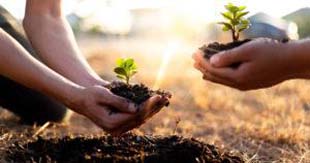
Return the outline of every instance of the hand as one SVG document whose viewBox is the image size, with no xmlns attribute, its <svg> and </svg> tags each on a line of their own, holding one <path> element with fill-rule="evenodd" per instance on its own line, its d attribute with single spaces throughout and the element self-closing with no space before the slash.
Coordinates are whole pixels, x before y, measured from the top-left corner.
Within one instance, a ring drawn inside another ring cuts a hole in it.
<svg viewBox="0 0 310 163">
<path fill-rule="evenodd" d="M 134 116 L 130 118 L 118 128 L 110 133 L 113 134 L 111 135 L 117 136 L 130 130 L 138 127 L 144 123 L 153 116 L 160 111 L 163 107 L 169 103 L 168 99 L 172 96 L 168 95 L 169 96 L 163 96 L 155 95 L 139 106 L 139 112 Z"/>
<path fill-rule="evenodd" d="M 91 82 L 87 85 L 92 86 L 98 85 L 101 86 L 106 87 L 110 85 L 110 82 L 103 79 L 98 76 L 97 78 L 93 78 L 93 82 Z"/>
<path fill-rule="evenodd" d="M 115 95 L 108 90 L 108 89 L 101 86 L 94 86 L 90 87 L 79 89 L 79 91 L 74 93 L 74 97 L 68 105 L 73 110 L 87 117 L 97 125 L 102 128 L 106 131 L 114 135 L 118 135 L 136 127 L 140 125 L 145 122 L 145 120 L 149 118 L 159 111 L 168 101 L 167 97 L 154 96 L 140 106 L 136 106 L 128 100 L 124 98 Z"/>
<path fill-rule="evenodd" d="M 203 73 L 203 78 L 206 80 L 225 85 L 242 90 L 247 90 L 263 88 L 272 86 L 290 78 L 294 78 L 299 73 L 292 62 L 295 62 L 290 57 L 291 51 L 289 48 L 289 43 L 284 44 L 274 40 L 262 38 L 260 39 L 256 39 L 237 48 L 219 53 L 210 58 L 210 62 L 203 57 L 203 52 L 199 51 L 194 54 L 193 57 L 195 61 L 195 67 Z M 229 67 L 234 64 L 239 64 L 238 68 Z"/>
</svg>

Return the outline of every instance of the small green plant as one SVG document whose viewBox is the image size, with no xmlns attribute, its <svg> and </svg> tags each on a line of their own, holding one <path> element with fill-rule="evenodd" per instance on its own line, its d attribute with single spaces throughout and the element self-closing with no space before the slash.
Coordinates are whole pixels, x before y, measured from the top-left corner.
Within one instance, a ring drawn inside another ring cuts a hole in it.
<svg viewBox="0 0 310 163">
<path fill-rule="evenodd" d="M 116 76 L 120 79 L 125 81 L 127 85 L 129 85 L 129 81 L 131 77 L 137 73 L 137 66 L 134 60 L 135 59 L 129 58 L 120 58 L 122 59 L 117 59 L 116 63 L 117 67 L 113 69 L 115 70 L 113 71 L 117 74 Z"/>
<path fill-rule="evenodd" d="M 234 42 L 237 41 L 238 41 L 240 34 L 243 30 L 247 29 L 250 27 L 250 23 L 249 20 L 248 20 L 243 17 L 249 13 L 248 11 L 244 11 L 246 8 L 246 6 L 236 6 L 231 3 L 225 5 L 225 7 L 227 11 L 220 14 L 227 20 L 229 21 L 225 22 L 219 22 L 218 24 L 224 25 L 223 26 L 222 30 L 225 31 L 229 31 L 229 29 L 232 33 L 232 38 Z"/>
</svg>

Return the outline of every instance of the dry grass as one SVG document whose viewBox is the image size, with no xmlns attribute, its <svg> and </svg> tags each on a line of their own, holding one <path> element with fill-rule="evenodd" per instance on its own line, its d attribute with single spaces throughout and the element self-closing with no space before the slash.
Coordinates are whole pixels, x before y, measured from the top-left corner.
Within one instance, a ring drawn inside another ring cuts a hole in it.
<svg viewBox="0 0 310 163">
<path fill-rule="evenodd" d="M 246 92 L 241 92 L 233 89 L 203 81 L 201 78 L 201 74 L 192 68 L 191 53 L 195 50 L 190 48 L 186 42 L 178 48 L 169 64 L 165 73 L 164 78 L 159 87 L 172 91 L 174 96 L 169 109 L 165 109 L 140 129 L 140 132 L 158 134 L 173 134 L 175 130 L 177 134 L 196 137 L 208 143 L 213 143 L 231 150 L 235 150 L 243 152 L 248 156 L 249 160 L 263 162 L 310 162 L 310 81 L 299 80 L 286 82 L 272 88 L 262 90 Z M 93 66 L 108 78 L 114 75 L 106 72 L 111 72 L 115 58 L 122 56 L 121 54 L 125 54 L 136 59 L 140 68 L 140 72 L 135 80 L 149 84 L 151 87 L 154 83 L 162 58 L 161 54 L 149 54 L 153 50 L 132 47 L 133 50 L 113 48 L 102 48 L 92 53 L 90 60 Z M 181 120 L 176 129 L 176 121 Z"/>
<path fill-rule="evenodd" d="M 203 81 L 200 74 L 192 68 L 191 54 L 194 49 L 186 43 L 181 43 L 168 66 L 160 85 L 161 88 L 169 90 L 173 93 L 173 97 L 170 107 L 165 109 L 135 132 L 140 133 L 163 135 L 177 134 L 189 137 L 196 137 L 205 142 L 214 144 L 227 150 L 233 150 L 243 152 L 249 162 L 265 162 L 310 163 L 310 81 L 289 81 L 269 89 L 247 92 L 242 92 L 222 86 Z M 139 81 L 147 84 L 152 87 L 155 82 L 157 73 L 160 66 L 162 57 L 161 55 L 165 46 L 160 47 L 156 45 L 148 46 L 147 42 L 137 41 L 128 43 L 127 48 L 122 48 L 126 42 L 117 42 L 105 45 L 87 51 L 91 65 L 105 78 L 110 80 L 115 79 L 112 70 L 115 58 L 125 55 L 133 57 L 137 60 L 139 67 L 139 72 L 134 81 Z M 83 117 L 74 114 L 69 123 L 71 125 L 57 125 L 49 128 L 42 134 L 45 136 L 57 136 L 75 134 L 91 135 L 92 134 L 102 134 L 100 130 Z M 0 112 L 1 117 L 0 130 L 0 145 L 5 141 L 9 141 L 18 140 L 18 134 L 23 133 L 34 133 L 38 127 L 28 128 L 24 126 L 18 128 L 14 121 L 9 118 L 3 118 L 4 113 Z M 12 121 L 11 129 L 2 125 Z M 11 138 L 6 134 L 11 133 Z M 161 44 L 166 45 L 163 41 Z"/>
</svg>

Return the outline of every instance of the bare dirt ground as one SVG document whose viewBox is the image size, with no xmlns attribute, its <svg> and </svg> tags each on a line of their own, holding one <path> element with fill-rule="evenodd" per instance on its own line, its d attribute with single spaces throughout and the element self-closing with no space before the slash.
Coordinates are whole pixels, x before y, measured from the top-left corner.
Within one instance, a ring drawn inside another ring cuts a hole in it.
<svg viewBox="0 0 310 163">
<path fill-rule="evenodd" d="M 108 80 L 116 79 L 112 73 L 115 59 L 122 56 L 129 56 L 135 58 L 139 67 L 139 72 L 135 78 L 135 82 L 139 81 L 151 86 L 155 85 L 173 92 L 170 108 L 166 108 L 140 128 L 132 131 L 139 135 L 159 135 L 163 136 L 176 135 L 186 137 L 193 137 L 203 142 L 214 145 L 226 151 L 235 151 L 241 153 L 248 162 L 273 162 L 310 163 L 310 81 L 300 80 L 288 81 L 272 88 L 256 91 L 242 92 L 222 86 L 203 81 L 201 75 L 192 68 L 191 53 L 195 50 L 180 43 L 175 50 L 167 44 L 162 42 L 163 46 L 155 50 L 149 50 L 147 42 L 140 44 L 126 42 L 126 48 L 120 48 L 119 43 L 93 48 L 87 52 L 88 59 L 95 70 Z M 0 155 L 2 159 L 5 151 L 16 141 L 21 142 L 31 139 L 32 135 L 38 130 L 40 126 L 26 126 L 18 124 L 18 119 L 5 110 L 0 110 Z M 39 134 L 44 138 L 57 138 L 67 136 L 101 136 L 106 134 L 81 115 L 73 114 L 70 119 L 62 124 L 52 124 Z M 167 65 L 162 63 L 162 54 L 173 53 Z"/>
</svg>

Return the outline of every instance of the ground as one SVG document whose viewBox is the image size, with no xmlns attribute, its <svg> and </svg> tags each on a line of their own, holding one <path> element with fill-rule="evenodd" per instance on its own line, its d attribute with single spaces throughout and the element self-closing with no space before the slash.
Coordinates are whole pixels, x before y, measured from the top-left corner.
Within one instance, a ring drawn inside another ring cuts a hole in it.
<svg viewBox="0 0 310 163">
<path fill-rule="evenodd" d="M 310 81 L 296 80 L 288 81 L 271 88 L 257 91 L 243 92 L 222 86 L 203 81 L 201 75 L 192 68 L 191 53 L 200 45 L 192 46 L 183 46 L 189 43 L 161 42 L 160 46 L 143 41 L 136 40 L 128 41 L 111 42 L 107 44 L 102 43 L 101 47 L 96 46 L 87 50 L 83 49 L 87 55 L 92 67 L 106 79 L 116 79 L 112 73 L 115 58 L 122 56 L 130 56 L 135 58 L 139 67 L 139 72 L 133 82 L 140 81 L 150 86 L 159 87 L 171 91 L 173 95 L 170 107 L 163 110 L 144 125 L 132 132 L 138 135 L 147 135 L 166 136 L 175 135 L 187 138 L 193 138 L 208 144 L 213 144 L 223 151 L 233 151 L 241 154 L 243 158 L 249 162 L 275 162 L 310 163 Z M 27 126 L 18 124 L 18 118 L 6 111 L 1 109 L 0 114 L 0 156 L 4 156 L 4 152 L 17 141 L 21 143 L 30 139 L 41 126 Z M 82 116 L 73 113 L 70 119 L 62 124 L 52 124 L 37 135 L 46 138 L 58 138 L 68 136 L 74 137 L 79 136 L 105 136 L 104 132 Z M 161 55 L 168 53 L 173 53 L 170 59 Z M 166 58 L 163 63 L 162 58 Z"/>
</svg>

